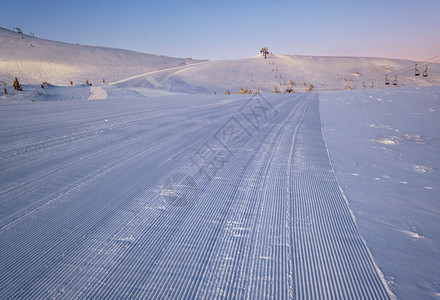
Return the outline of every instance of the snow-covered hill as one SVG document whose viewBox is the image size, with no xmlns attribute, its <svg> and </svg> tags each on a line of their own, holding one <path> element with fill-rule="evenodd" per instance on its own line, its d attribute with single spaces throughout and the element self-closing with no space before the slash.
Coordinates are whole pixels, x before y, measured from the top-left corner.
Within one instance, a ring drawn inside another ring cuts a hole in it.
<svg viewBox="0 0 440 300">
<path fill-rule="evenodd" d="M 399 86 L 440 86 L 440 64 L 429 64 L 429 77 L 414 76 L 414 61 L 377 58 L 337 57 L 321 57 L 269 54 L 267 60 L 260 55 L 246 59 L 210 61 L 201 61 L 183 58 L 173 58 L 118 49 L 77 45 L 45 40 L 25 35 L 22 40 L 16 32 L 0 28 L 0 80 L 11 83 L 16 75 L 23 84 L 39 84 L 45 80 L 53 84 L 68 86 L 71 79 L 75 84 L 84 83 L 86 79 L 94 84 L 110 87 L 150 90 L 157 90 L 186 93 L 224 93 L 228 91 L 235 93 L 242 88 L 254 92 L 259 89 L 263 92 L 272 92 L 276 88 L 283 93 L 288 87 L 298 92 L 305 91 L 311 83 L 314 90 L 362 89 L 365 84 L 368 89 L 374 83 L 374 88 L 393 88 L 392 83 L 398 71 L 397 82 Z M 389 86 L 384 85 L 386 73 L 391 82 Z M 424 65 L 419 65 L 421 71 L 425 69 Z M 404 73 L 398 72 L 404 68 Z M 101 82 L 105 78 L 105 85 Z"/>
<path fill-rule="evenodd" d="M 185 65 L 197 61 L 192 59 L 174 58 L 125 50 L 65 43 L 46 40 L 24 34 L 22 40 L 18 33 L 0 27 L 0 80 L 11 82 L 15 76 L 19 78 L 21 83 L 28 84 L 38 84 L 46 81 L 58 85 L 69 85 L 70 81 L 76 83 L 84 83 L 86 79 L 93 83 L 101 83 L 103 78 L 107 81 L 115 81 L 135 75 L 159 69 Z"/>
<path fill-rule="evenodd" d="M 367 88 L 371 87 L 373 80 L 376 88 L 393 88 L 394 72 L 409 67 L 404 74 L 398 74 L 398 86 L 431 86 L 440 85 L 440 65 L 430 65 L 431 76 L 425 78 L 421 76 L 415 78 L 413 69 L 414 61 L 374 58 L 339 57 L 320 57 L 285 55 L 275 55 L 270 55 L 266 60 L 260 55 L 247 59 L 220 61 L 213 61 L 183 68 L 178 70 L 158 72 L 123 82 L 126 85 L 149 86 L 152 80 L 159 83 L 161 87 L 174 91 L 183 92 L 211 92 L 223 93 L 228 90 L 233 93 L 239 91 L 241 87 L 254 91 L 259 88 L 264 92 L 273 92 L 276 86 L 281 93 L 290 87 L 297 92 L 305 91 L 310 84 L 314 85 L 314 90 L 321 90 L 362 89 L 365 80 Z M 389 87 L 385 85 L 385 74 L 389 74 L 390 83 Z"/>
</svg>

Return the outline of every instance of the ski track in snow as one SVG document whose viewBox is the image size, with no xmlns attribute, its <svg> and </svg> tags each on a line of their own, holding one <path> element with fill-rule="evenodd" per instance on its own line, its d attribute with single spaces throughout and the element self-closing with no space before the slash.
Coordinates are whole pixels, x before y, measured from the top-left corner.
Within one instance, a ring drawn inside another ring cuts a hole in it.
<svg viewBox="0 0 440 300">
<path fill-rule="evenodd" d="M 184 70 L 188 68 L 192 68 L 195 65 L 197 65 L 209 63 L 209 61 L 205 62 L 198 62 L 188 65 L 178 66 L 167 68 L 157 70 L 129 77 L 130 78 L 126 78 L 113 82 L 109 83 L 109 85 L 115 85 L 135 79 L 146 77 L 149 81 L 153 81 L 154 83 L 153 84 L 157 87 L 161 85 L 156 81 L 154 79 L 151 75 L 168 71 L 181 70 L 179 71 Z"/>
<path fill-rule="evenodd" d="M 7 112 L 0 137 L 1 188 L 0 193 L 0 299 L 82 298 L 205 299 L 231 298 L 238 299 L 389 299 L 387 288 L 381 279 L 336 181 L 322 136 L 317 93 L 269 97 L 269 101 L 279 113 L 252 132 L 252 139 L 225 164 L 212 181 L 202 186 L 192 204 L 184 207 L 169 206 L 160 195 L 160 187 L 171 174 L 188 171 L 189 157 L 233 116 L 240 115 L 239 110 L 248 98 L 235 96 L 224 97 L 192 96 L 170 96 L 158 98 L 88 102 L 61 102 L 56 110 L 53 104 L 41 103 L 2 106 Z M 32 111 L 36 117 L 24 117 L 26 110 Z"/>
<path fill-rule="evenodd" d="M 107 92 L 100 86 L 92 86 L 90 89 L 91 94 L 88 99 L 89 100 L 100 100 L 107 99 L 108 97 Z"/>
</svg>

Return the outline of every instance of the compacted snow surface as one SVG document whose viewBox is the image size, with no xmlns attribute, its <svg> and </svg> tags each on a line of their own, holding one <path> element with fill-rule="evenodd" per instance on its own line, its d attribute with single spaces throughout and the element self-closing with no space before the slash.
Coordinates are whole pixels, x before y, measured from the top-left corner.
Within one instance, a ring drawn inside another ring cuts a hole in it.
<svg viewBox="0 0 440 300">
<path fill-rule="evenodd" d="M 417 295 L 425 298 L 434 297 L 438 287 L 438 217 L 439 119 L 438 88 L 390 90 L 262 96 L 182 96 L 137 97 L 123 100 L 1 103 L 1 192 L 0 231 L 1 241 L 0 298 L 89 298 L 93 297 L 198 298 L 391 298 L 394 294 L 407 298 Z M 176 191 L 179 184 L 193 189 Z M 184 174 L 190 181 L 184 182 L 179 174 Z"/>
<path fill-rule="evenodd" d="M 382 76 L 412 65 L 410 61 L 369 58 L 343 58 L 272 55 L 266 60 L 259 56 L 247 59 L 212 62 L 173 58 L 114 49 L 66 44 L 25 36 L 21 40 L 16 33 L 0 28 L 0 79 L 6 82 L 9 94 L 0 97 L 0 299 L 414 299 L 438 299 L 440 295 L 440 207 L 439 203 L 440 159 L 440 111 L 439 64 L 429 64 L 429 77 L 414 77 L 413 70 L 399 75 L 398 89 L 384 84 Z M 244 95 L 223 95 L 226 90 L 237 92 L 241 87 L 255 91 L 259 87 L 264 94 Z M 288 78 L 293 80 L 296 94 L 269 94 L 277 85 L 282 91 L 289 85 Z M 10 85 L 17 75 L 23 84 L 23 91 L 13 91 Z M 373 78 L 378 89 L 362 89 L 363 81 Z M 304 92 L 310 82 L 315 86 L 312 94 Z M 53 84 L 39 88 L 43 80 Z M 83 83 L 86 79 L 93 81 L 93 86 Z M 359 90 L 330 92 L 348 88 Z"/>
<path fill-rule="evenodd" d="M 253 97 L 223 96 L 164 96 L 160 98 L 137 98 L 129 100 L 2 103 L 1 176 L 1 294 L 2 298 L 89 297 L 204 298 L 273 298 L 360 297 L 389 298 L 387 289 L 358 230 L 336 181 L 322 136 L 318 94 L 311 93 L 292 96 Z M 185 203 L 173 203 L 177 198 L 164 193 L 166 180 L 175 174 L 187 174 L 197 186 Z"/>
</svg>

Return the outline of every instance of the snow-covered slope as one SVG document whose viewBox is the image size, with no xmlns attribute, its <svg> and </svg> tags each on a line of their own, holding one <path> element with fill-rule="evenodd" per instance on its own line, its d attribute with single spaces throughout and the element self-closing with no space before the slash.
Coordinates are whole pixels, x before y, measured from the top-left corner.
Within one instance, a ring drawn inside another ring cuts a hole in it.
<svg viewBox="0 0 440 300">
<path fill-rule="evenodd" d="M 124 82 L 125 86 L 135 85 L 152 87 L 151 80 L 157 82 L 162 88 L 182 92 L 192 92 L 223 93 L 228 90 L 233 93 L 239 91 L 241 87 L 255 91 L 259 88 L 264 92 L 273 92 L 276 86 L 281 93 L 293 84 L 292 89 L 298 92 L 305 91 L 311 83 L 315 90 L 363 89 L 364 80 L 369 89 L 373 80 L 376 88 L 393 88 L 394 72 L 408 67 L 407 72 L 398 75 L 398 86 L 425 86 L 440 85 L 440 64 L 430 65 L 430 74 L 427 78 L 420 76 L 415 78 L 413 69 L 415 61 L 374 58 L 340 57 L 320 57 L 285 55 L 278 55 L 274 54 L 265 59 L 260 55 L 247 59 L 220 61 L 212 61 L 171 71 L 158 72 Z M 385 74 L 390 74 L 391 85 L 385 86 Z"/>
<path fill-rule="evenodd" d="M 65 43 L 46 40 L 26 35 L 21 39 L 18 33 L 0 27 L 0 80 L 11 82 L 15 76 L 19 78 L 21 83 L 40 83 L 44 81 L 60 85 L 69 85 L 71 79 L 75 84 L 84 83 L 86 79 L 93 83 L 101 83 L 103 78 L 107 81 L 114 81 L 150 71 L 193 63 L 198 61 L 188 59 L 167 57 L 159 55 L 147 54 L 125 50 Z"/>
<path fill-rule="evenodd" d="M 192 95 L 100 101 L 27 102 L 18 104 L 0 103 L 0 208 L 0 299 L 6 299 L 107 299 L 304 299 L 308 297 L 330 299 L 389 299 L 390 294 L 361 238 L 332 172 L 321 132 L 317 92 L 267 96 L 255 95 L 251 99 L 246 95 Z M 193 183 L 193 193 L 187 194 L 179 189 L 182 174 Z M 253 109 L 266 112 L 249 118 Z"/>
<path fill-rule="evenodd" d="M 181 95 L 95 101 L 28 102 L 16 103 L 0 102 L 0 299 L 138 298 L 142 299 L 221 298 L 242 299 L 393 299 L 437 299 L 440 291 L 439 234 L 440 107 L 438 87 L 380 90 L 260 95 Z M 192 193 L 186 193 L 182 174 L 193 180 Z M 174 205 L 180 197 L 188 198 L 189 206 Z M 104 95 L 99 85 L 92 94 L 96 100 Z M 120 96 L 126 97 L 132 90 L 120 89 Z"/>
<path fill-rule="evenodd" d="M 320 99 L 323 130 L 338 181 L 345 192 L 356 217 L 361 235 L 365 238 L 379 267 L 383 272 L 391 288 L 400 299 L 438 299 L 440 290 L 440 251 L 440 207 L 439 203 L 440 161 L 440 88 L 417 88 L 396 89 L 389 91 L 366 90 L 362 91 L 320 93 Z"/>
<path fill-rule="evenodd" d="M 23 84 L 39 84 L 44 81 L 59 85 L 68 85 L 72 79 L 75 84 L 84 83 L 87 78 L 92 84 L 109 85 L 119 88 L 133 88 L 188 93 L 224 93 L 228 91 L 235 93 L 242 88 L 254 92 L 259 89 L 263 92 L 272 92 L 276 87 L 281 93 L 291 87 L 294 91 L 303 92 L 311 83 L 314 90 L 362 89 L 364 84 L 370 89 L 373 81 L 376 88 L 393 88 L 393 85 L 385 86 L 385 74 L 389 75 L 391 84 L 395 78 L 396 71 L 404 69 L 404 73 L 398 75 L 398 86 L 440 86 L 440 64 L 429 64 L 429 77 L 414 77 L 414 61 L 375 58 L 341 57 L 319 57 L 269 54 L 267 60 L 260 55 L 247 59 L 207 61 L 167 57 L 117 49 L 77 45 L 45 40 L 25 35 L 22 40 L 16 32 L 0 28 L 0 80 L 11 83 L 16 75 Z M 423 71 L 424 65 L 418 67 Z M 105 78 L 105 84 L 101 82 Z"/>
</svg>

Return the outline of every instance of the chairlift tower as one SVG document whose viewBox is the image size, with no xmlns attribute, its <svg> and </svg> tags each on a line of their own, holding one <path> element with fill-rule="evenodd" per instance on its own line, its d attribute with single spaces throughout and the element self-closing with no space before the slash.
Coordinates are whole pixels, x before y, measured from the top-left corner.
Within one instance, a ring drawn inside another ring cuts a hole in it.
<svg viewBox="0 0 440 300">
<path fill-rule="evenodd" d="M 260 51 L 260 54 L 261 52 L 264 56 L 264 59 L 267 59 L 267 54 L 269 54 L 268 49 L 267 47 L 262 47 Z"/>
<path fill-rule="evenodd" d="M 16 27 L 15 26 L 14 31 L 15 31 L 20 35 L 20 39 L 23 39 L 23 33 L 21 29 Z"/>
</svg>

